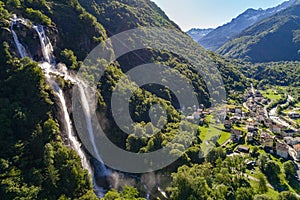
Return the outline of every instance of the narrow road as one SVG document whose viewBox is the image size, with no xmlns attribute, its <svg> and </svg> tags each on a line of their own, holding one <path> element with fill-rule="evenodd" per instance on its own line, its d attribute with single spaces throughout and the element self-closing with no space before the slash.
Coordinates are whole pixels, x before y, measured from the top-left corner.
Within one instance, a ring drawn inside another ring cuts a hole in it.
<svg viewBox="0 0 300 200">
<path fill-rule="evenodd" d="M 221 146 L 223 147 L 227 145 L 231 140 L 231 138 L 230 138 L 224 142 Z"/>
<path fill-rule="evenodd" d="M 264 109 L 264 114 L 266 118 L 269 118 L 269 114 L 267 109 L 270 105 L 272 102 L 272 100 L 269 104 L 265 105 L 263 109 Z"/>
<path fill-rule="evenodd" d="M 291 129 L 295 131 L 297 131 L 297 129 L 296 129 L 288 123 L 282 119 L 277 115 L 277 107 L 280 106 L 280 105 L 278 105 L 274 108 L 270 110 L 270 112 L 267 111 L 268 106 L 273 102 L 271 101 L 268 105 L 264 106 L 264 112 L 266 117 L 271 119 L 271 120 L 277 124 L 280 124 Z M 289 150 L 288 151 L 289 155 L 293 158 L 293 162 L 298 166 L 297 173 L 298 177 L 300 177 L 300 164 L 296 161 L 298 161 L 296 152 L 293 148 L 289 146 Z M 294 100 L 294 99 L 291 95 L 287 95 L 287 102 L 281 105 L 281 106 L 285 106 L 290 102 Z M 256 178 L 250 175 L 243 173 L 243 175 L 251 180 L 258 182 L 260 181 Z M 242 106 L 248 110 L 250 110 L 247 105 L 245 101 Z M 253 94 L 255 95 L 255 90 L 253 86 L 253 84 L 251 84 L 251 89 Z M 274 189 L 272 185 L 269 183 L 267 183 L 267 187 Z M 236 154 L 237 153 L 233 153 L 227 156 L 232 156 Z M 300 195 L 298 194 L 295 195 L 299 198 L 300 198 Z M 249 100 L 248 98 L 247 102 Z"/>
<path fill-rule="evenodd" d="M 277 111 L 278 106 L 285 106 L 290 102 L 294 100 L 294 99 L 291 95 L 287 95 L 287 102 L 283 104 L 279 105 L 278 105 L 274 108 L 271 109 L 269 113 L 269 117 L 274 123 L 282 125 L 294 131 L 297 131 L 297 129 L 293 127 L 293 126 L 282 119 L 278 116 L 276 111 Z"/>
</svg>

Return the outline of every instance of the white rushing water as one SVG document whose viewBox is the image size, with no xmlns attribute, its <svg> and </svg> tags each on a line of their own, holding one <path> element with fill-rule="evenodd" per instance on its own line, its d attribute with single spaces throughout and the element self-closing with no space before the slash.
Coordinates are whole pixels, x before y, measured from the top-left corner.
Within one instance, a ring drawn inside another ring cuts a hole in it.
<svg viewBox="0 0 300 200">
<path fill-rule="evenodd" d="M 51 42 L 50 42 L 45 33 L 43 26 L 39 25 L 33 25 L 32 27 L 37 33 L 39 37 L 40 41 L 41 48 L 43 56 L 46 62 L 53 64 L 54 62 L 53 49 Z"/>
<path fill-rule="evenodd" d="M 14 24 L 15 26 L 16 21 L 12 21 L 10 30 L 11 30 L 14 40 L 14 41 L 16 45 L 21 58 L 23 58 L 27 56 L 28 56 L 25 48 L 20 42 L 17 35 L 13 29 Z"/>
<path fill-rule="evenodd" d="M 95 140 L 92 124 L 92 120 L 90 114 L 90 109 L 88 100 L 83 87 L 82 85 L 78 84 L 79 89 L 80 93 L 81 102 L 82 104 L 83 110 L 85 117 L 87 128 L 89 135 L 90 140 L 92 144 L 94 153 L 95 153 L 97 159 L 102 163 L 103 163 L 102 159 L 99 153 L 96 145 Z"/>
<path fill-rule="evenodd" d="M 51 44 L 49 40 L 45 34 L 44 30 L 42 26 L 33 26 L 39 36 L 40 41 L 43 54 L 45 61 L 41 66 L 41 67 L 46 73 L 62 77 L 66 80 L 70 81 L 75 84 L 80 88 L 80 94 L 83 106 L 83 110 L 85 115 L 87 128 L 92 145 L 94 149 L 95 154 L 99 162 L 100 166 L 96 167 L 100 169 L 103 175 L 107 175 L 108 171 L 104 164 L 98 151 L 96 146 L 90 113 L 89 105 L 87 99 L 87 97 L 82 86 L 83 82 L 76 77 L 69 76 L 67 69 L 65 67 L 61 68 L 56 67 L 53 54 L 53 49 Z M 81 144 L 73 133 L 72 128 L 72 123 L 68 112 L 66 103 L 61 89 L 55 82 L 57 90 L 54 88 L 63 106 L 63 110 L 67 127 L 68 137 L 71 142 L 73 147 L 76 151 L 80 157 L 82 162 L 83 167 L 89 170 L 90 174 L 94 177 L 93 182 L 95 190 L 97 196 L 102 197 L 105 192 L 103 188 L 98 186 L 95 180 L 95 173 L 91 169 L 90 164 L 87 160 L 86 156 L 82 148 L 81 149 Z M 60 69 L 61 71 L 57 70 Z"/>
<path fill-rule="evenodd" d="M 157 188 L 159 192 L 163 195 L 164 198 L 168 199 L 168 197 L 165 191 L 164 191 L 159 187 Z"/>
<path fill-rule="evenodd" d="M 69 115 L 65 98 L 62 90 L 59 86 L 55 81 L 51 75 L 55 75 L 59 76 L 66 77 L 73 82 L 76 80 L 72 78 L 66 74 L 58 71 L 56 70 L 54 65 L 50 65 L 52 64 L 50 62 L 54 63 L 53 59 L 53 55 L 52 53 L 53 51 L 52 46 L 45 34 L 44 30 L 41 25 L 35 26 L 34 24 L 33 28 L 37 33 L 39 35 L 40 43 L 42 50 L 44 58 L 47 62 L 41 63 L 39 63 L 39 65 L 43 70 L 49 83 L 50 83 L 56 94 L 56 95 L 60 101 L 62 108 L 64 119 L 64 123 L 66 127 L 66 132 L 71 145 L 80 157 L 81 158 L 82 166 L 86 169 L 91 173 L 92 173 L 90 165 L 84 152 L 82 148 L 81 149 L 81 144 L 76 137 L 74 131 L 73 132 L 72 122 Z"/>
<path fill-rule="evenodd" d="M 66 131 L 67 135 L 72 147 L 73 147 L 81 159 L 82 165 L 85 169 L 87 169 L 92 175 L 92 171 L 90 165 L 84 152 L 81 147 L 81 144 L 77 139 L 73 130 L 72 123 L 72 122 L 68 113 L 67 106 L 65 98 L 61 89 L 57 84 L 56 82 L 52 80 L 51 76 L 47 75 L 49 76 L 46 76 L 48 80 L 51 84 L 61 104 L 62 108 Z"/>
<path fill-rule="evenodd" d="M 90 112 L 90 108 L 87 95 L 84 88 L 84 85 L 80 80 L 78 85 L 77 83 L 79 90 L 81 102 L 85 118 L 85 120 L 90 140 L 93 148 L 94 154 L 95 155 L 98 162 L 96 162 L 94 171 L 94 186 L 96 193 L 98 197 L 102 197 L 105 193 L 104 189 L 101 187 L 99 187 L 95 181 L 96 179 L 96 173 L 95 173 L 97 170 L 98 175 L 102 177 L 103 177 L 107 176 L 111 174 L 111 171 L 105 166 L 101 157 L 98 151 L 98 149 L 96 145 L 95 139 Z"/>
<path fill-rule="evenodd" d="M 89 172 L 92 173 L 91 169 L 84 152 L 83 151 L 80 143 L 74 135 L 73 131 L 72 130 L 72 125 L 71 120 L 68 113 L 67 106 L 62 90 L 58 87 L 58 91 L 56 91 L 58 98 L 59 98 L 62 105 L 62 109 L 64 114 L 64 120 L 65 120 L 68 137 L 76 151 L 80 157 L 84 168 L 88 169 Z"/>
</svg>

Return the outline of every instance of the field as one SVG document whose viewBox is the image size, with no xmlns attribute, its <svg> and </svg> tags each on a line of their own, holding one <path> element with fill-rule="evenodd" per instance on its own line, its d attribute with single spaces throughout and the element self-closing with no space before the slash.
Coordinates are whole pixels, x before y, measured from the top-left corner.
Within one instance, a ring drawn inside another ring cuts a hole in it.
<svg viewBox="0 0 300 200">
<path fill-rule="evenodd" d="M 269 89 L 265 91 L 261 91 L 262 95 L 267 98 L 271 100 L 271 101 L 275 101 L 280 99 L 282 96 L 283 95 L 279 93 L 275 90 L 273 89 Z"/>
<path fill-rule="evenodd" d="M 200 138 L 202 142 L 200 146 L 201 146 L 201 148 L 204 153 L 204 155 L 208 153 L 209 151 L 215 144 L 212 140 L 213 139 L 217 137 L 218 137 L 217 141 L 216 142 L 220 145 L 224 144 L 228 139 L 230 139 L 231 134 L 227 132 L 222 131 L 219 129 L 211 125 L 210 127 L 199 127 L 198 129 L 200 132 Z"/>
<path fill-rule="evenodd" d="M 267 190 L 266 195 L 272 198 L 273 199 L 277 199 L 279 195 L 279 193 L 272 188 L 268 187 L 268 192 Z M 257 190 L 259 189 L 259 183 L 257 181 L 251 180 L 250 181 L 251 186 Z"/>
<path fill-rule="evenodd" d="M 225 143 L 231 136 L 232 135 L 228 132 L 222 132 L 220 137 L 218 141 L 219 144 L 221 145 Z"/>
</svg>

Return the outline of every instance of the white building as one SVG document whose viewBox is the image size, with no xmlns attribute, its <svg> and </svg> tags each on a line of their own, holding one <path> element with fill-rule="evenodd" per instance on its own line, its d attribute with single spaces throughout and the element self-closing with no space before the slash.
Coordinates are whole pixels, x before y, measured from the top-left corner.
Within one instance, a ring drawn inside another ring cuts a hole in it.
<svg viewBox="0 0 300 200">
<path fill-rule="evenodd" d="M 276 149 L 277 155 L 278 155 L 286 159 L 288 158 L 288 152 L 289 148 L 287 144 L 282 142 L 278 141 L 276 145 Z"/>
</svg>

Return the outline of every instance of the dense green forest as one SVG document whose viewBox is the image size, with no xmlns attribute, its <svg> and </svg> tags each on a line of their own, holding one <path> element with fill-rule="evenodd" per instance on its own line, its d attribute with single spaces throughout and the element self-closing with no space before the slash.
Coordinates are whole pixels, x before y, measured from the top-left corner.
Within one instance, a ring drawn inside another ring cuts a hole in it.
<svg viewBox="0 0 300 200">
<path fill-rule="evenodd" d="M 297 60 L 293 62 L 276 62 L 262 63 L 258 63 L 254 65 L 250 64 L 246 64 L 242 67 L 240 68 L 244 71 L 243 72 L 247 77 L 252 78 L 258 81 L 259 81 L 260 85 L 267 85 L 265 84 L 284 86 L 299 87 L 300 81 L 300 64 Z"/>
<path fill-rule="evenodd" d="M 67 147 L 64 126 L 60 118 L 60 109 L 53 91 L 47 83 L 44 75 L 37 62 L 32 61 L 28 58 L 20 59 L 10 30 L 10 19 L 13 13 L 30 21 L 28 23 L 37 23 L 45 26 L 46 33 L 53 45 L 56 61 L 65 63 L 70 70 L 77 71 L 90 51 L 108 37 L 119 32 L 142 26 L 155 26 L 173 29 L 181 32 L 176 24 L 169 20 L 162 10 L 149 0 L 122 0 L 118 1 L 104 0 L 87 1 L 75 0 L 0 0 L 0 50 L 1 54 L 0 65 L 0 127 L 1 144 L 0 149 L 0 191 L 3 199 L 97 199 L 93 189 L 91 176 L 81 165 L 80 158 L 72 148 Z M 201 148 L 201 131 L 196 124 L 183 120 L 183 126 L 179 129 L 182 114 L 174 96 L 168 88 L 159 86 L 139 88 L 131 98 L 130 110 L 133 118 L 138 124 L 132 128 L 132 134 L 123 133 L 114 122 L 110 105 L 112 91 L 125 72 L 138 65 L 154 62 L 169 66 L 180 72 L 186 80 L 192 83 L 199 102 L 209 108 L 210 102 L 207 86 L 200 74 L 182 57 L 171 52 L 154 49 L 145 49 L 122 56 L 113 63 L 106 64 L 105 72 L 98 84 L 98 114 L 106 118 L 108 125 L 108 137 L 120 147 L 129 151 L 139 153 L 151 152 L 168 145 L 174 138 L 178 138 L 177 143 L 173 144 L 170 154 L 182 156 L 173 164 L 159 171 L 170 176 L 172 180 L 167 191 L 171 199 L 254 199 L 268 199 L 264 194 L 267 190 L 262 177 L 261 184 L 265 189 L 261 191 L 250 183 L 249 179 L 243 175 L 245 169 L 243 157 L 227 157 L 223 148 L 217 148 L 211 151 L 206 159 L 198 156 L 204 152 Z M 199 64 L 204 69 L 214 66 L 221 72 L 226 91 L 236 91 L 228 97 L 236 100 L 250 84 L 240 70 L 244 63 L 224 58 L 199 47 L 202 54 L 208 57 L 210 62 L 203 61 Z M 26 26 L 19 26 L 15 30 L 33 59 L 40 62 L 42 56 L 36 33 Z M 142 199 L 142 192 L 132 187 L 111 189 L 102 199 Z M 159 133 L 154 135 L 155 128 L 148 115 L 149 108 L 158 102 L 167 112 L 167 117 L 158 120 L 157 124 L 168 122 Z M 279 195 L 279 199 L 292 199 L 297 197 L 287 191 Z M 68 94 L 72 86 L 60 79 L 64 91 Z M 265 167 L 274 166 L 266 157 L 266 165 L 262 165 L 262 171 L 266 172 Z M 183 150 L 183 143 L 192 143 L 191 147 L 186 151 Z M 122 88 L 124 93 L 134 89 L 129 84 L 129 88 Z M 195 52 L 189 51 L 190 56 L 197 56 Z M 170 49 L 177 47 L 171 43 Z M 114 53 L 112 48 L 109 53 Z"/>
</svg>

